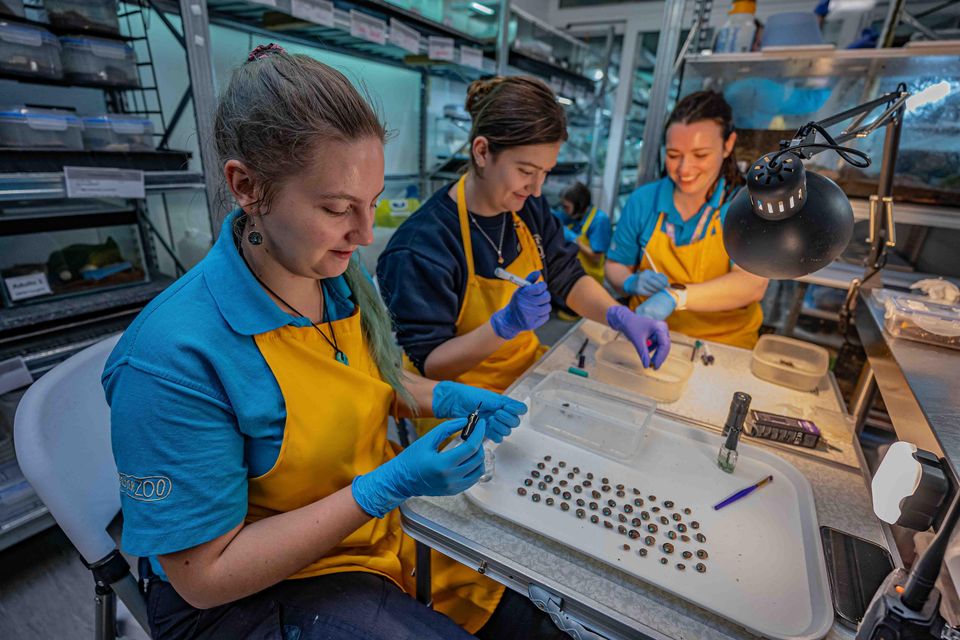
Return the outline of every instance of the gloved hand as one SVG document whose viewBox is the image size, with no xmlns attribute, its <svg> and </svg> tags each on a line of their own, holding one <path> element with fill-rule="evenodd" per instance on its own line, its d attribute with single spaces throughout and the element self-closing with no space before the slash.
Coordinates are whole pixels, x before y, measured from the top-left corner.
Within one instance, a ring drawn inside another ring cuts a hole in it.
<svg viewBox="0 0 960 640">
<path fill-rule="evenodd" d="M 380 518 L 411 497 L 426 495 L 452 495 L 462 492 L 474 484 L 484 472 L 484 452 L 482 444 L 486 429 L 485 420 L 479 420 L 469 438 L 451 449 L 440 452 L 439 447 L 450 436 L 460 431 L 467 424 L 464 418 L 442 423 L 414 442 L 394 458 L 366 474 L 355 477 L 351 486 L 353 497 L 361 508 L 370 515 Z"/>
<path fill-rule="evenodd" d="M 522 331 L 532 330 L 544 324 L 549 318 L 551 307 L 551 298 L 545 282 L 536 282 L 540 277 L 540 271 L 536 271 L 529 274 L 526 279 L 531 284 L 517 289 L 507 305 L 492 315 L 490 321 L 494 331 L 499 337 L 508 340 L 513 338 Z"/>
<path fill-rule="evenodd" d="M 627 307 L 622 305 L 616 305 L 608 309 L 606 316 L 607 322 L 610 327 L 621 332 L 633 343 L 645 368 L 652 365 L 654 369 L 658 369 L 666 359 L 670 349 L 670 336 L 666 323 L 636 314 Z"/>
<path fill-rule="evenodd" d="M 669 280 L 664 274 L 658 273 L 651 270 L 643 270 L 629 276 L 623 284 L 624 291 L 629 294 L 643 296 L 651 296 L 669 286 Z"/>
<path fill-rule="evenodd" d="M 435 418 L 451 418 L 466 417 L 480 405 L 480 418 L 486 421 L 486 437 L 499 444 L 512 430 L 520 424 L 520 416 L 527 412 L 527 406 L 523 403 L 503 395 L 486 390 L 450 381 L 442 381 L 435 386 L 432 399 L 432 407 Z"/>
<path fill-rule="evenodd" d="M 676 306 L 676 300 L 667 291 L 663 290 L 650 297 L 636 308 L 636 313 L 656 320 L 665 320 L 674 310 Z"/>
<path fill-rule="evenodd" d="M 563 227 L 564 238 L 567 242 L 576 244 L 580 235 L 567 227 Z"/>
</svg>

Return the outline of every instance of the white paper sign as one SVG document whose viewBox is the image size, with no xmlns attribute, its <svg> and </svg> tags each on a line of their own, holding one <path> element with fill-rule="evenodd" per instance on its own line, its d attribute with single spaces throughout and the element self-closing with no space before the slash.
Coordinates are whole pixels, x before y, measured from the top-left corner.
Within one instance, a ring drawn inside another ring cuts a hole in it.
<svg viewBox="0 0 960 640">
<path fill-rule="evenodd" d="M 90 167 L 74 167 L 64 166 L 64 173 L 67 198 L 87 198 L 104 197 L 127 198 L 145 198 L 144 173 L 139 170 Z"/>
<path fill-rule="evenodd" d="M 483 70 L 483 53 L 482 49 L 468 46 L 460 46 L 460 64 L 464 66 L 471 67 L 479 70 Z"/>
<path fill-rule="evenodd" d="M 277 0 L 252 0 L 255 2 L 254 3 L 268 6 L 275 7 L 277 6 Z"/>
<path fill-rule="evenodd" d="M 326 0 L 291 0 L 291 14 L 296 17 L 314 24 L 330 27 L 334 27 L 334 7 L 333 3 Z"/>
<path fill-rule="evenodd" d="M 386 44 L 387 34 L 387 24 L 385 21 L 355 10 L 351 10 L 350 14 L 351 28 L 351 35 L 358 38 L 381 45 Z"/>
<path fill-rule="evenodd" d="M 398 20 L 391 18 L 390 23 L 390 41 L 399 47 L 413 54 L 420 54 L 420 36 L 419 32 Z"/>
<path fill-rule="evenodd" d="M 41 272 L 37 272 L 28 275 L 5 278 L 4 281 L 11 301 L 18 301 L 52 293 L 45 273 Z"/>
<path fill-rule="evenodd" d="M 430 36 L 428 39 L 428 57 L 432 60 L 446 61 L 453 62 L 454 60 L 455 46 L 453 38 Z"/>
</svg>

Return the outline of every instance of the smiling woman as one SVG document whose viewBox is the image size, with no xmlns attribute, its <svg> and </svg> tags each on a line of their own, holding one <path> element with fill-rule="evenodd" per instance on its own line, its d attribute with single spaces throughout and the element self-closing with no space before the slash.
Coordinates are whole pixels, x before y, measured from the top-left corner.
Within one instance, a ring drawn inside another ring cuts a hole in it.
<svg viewBox="0 0 960 640">
<path fill-rule="evenodd" d="M 630 197 L 622 213 L 605 264 L 605 277 L 615 288 L 631 296 L 630 305 L 639 314 L 668 322 L 670 329 L 691 336 L 749 348 L 756 343 L 763 316 L 759 304 L 769 281 L 746 272 L 731 261 L 723 245 L 722 226 L 729 205 L 743 181 L 737 167 L 734 149 L 736 142 L 732 111 L 720 93 L 705 91 L 689 95 L 679 102 L 667 122 L 665 178 L 638 188 Z"/>
<path fill-rule="evenodd" d="M 469 171 L 459 180 L 440 189 L 397 230 L 379 260 L 377 270 L 382 293 L 394 319 L 398 338 L 413 368 L 433 378 L 454 380 L 501 392 L 545 352 L 533 331 L 549 319 L 552 299 L 586 317 L 611 325 L 632 340 L 644 363 L 658 367 L 667 356 L 670 339 L 663 323 L 636 316 L 613 300 L 597 281 L 586 275 L 578 259 L 578 244 L 566 241 L 563 230 L 540 191 L 567 137 L 565 112 L 552 91 L 542 81 L 528 77 L 499 77 L 471 83 L 465 105 L 472 118 Z M 530 283 L 520 287 L 495 275 L 498 268 Z M 420 420 L 417 430 L 424 431 L 432 425 Z"/>
</svg>

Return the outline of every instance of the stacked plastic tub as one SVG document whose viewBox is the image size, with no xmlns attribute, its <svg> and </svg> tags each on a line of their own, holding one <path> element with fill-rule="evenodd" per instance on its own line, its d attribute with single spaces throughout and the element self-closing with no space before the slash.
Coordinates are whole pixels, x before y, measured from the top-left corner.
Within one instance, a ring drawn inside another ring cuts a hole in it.
<svg viewBox="0 0 960 640">
<path fill-rule="evenodd" d="M 47 30 L 40 27 L 0 19 L 0 72 L 23 76 L 47 79 L 59 79 L 63 77 L 61 62 L 61 45 L 57 38 Z"/>
</svg>

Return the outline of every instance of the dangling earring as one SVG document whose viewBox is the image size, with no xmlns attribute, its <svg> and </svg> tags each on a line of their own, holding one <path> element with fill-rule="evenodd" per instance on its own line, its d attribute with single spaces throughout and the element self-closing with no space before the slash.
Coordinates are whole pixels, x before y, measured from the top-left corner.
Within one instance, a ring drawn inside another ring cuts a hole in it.
<svg viewBox="0 0 960 640">
<path fill-rule="evenodd" d="M 263 240 L 262 234 L 256 230 L 252 230 L 247 237 L 248 242 L 253 246 L 257 246 L 262 244 Z M 250 226 L 253 227 L 253 223 L 251 222 Z"/>
</svg>

